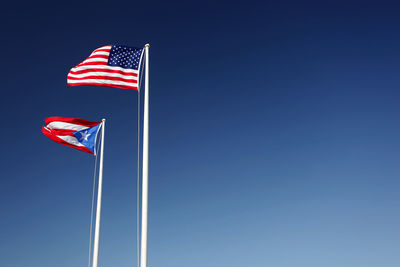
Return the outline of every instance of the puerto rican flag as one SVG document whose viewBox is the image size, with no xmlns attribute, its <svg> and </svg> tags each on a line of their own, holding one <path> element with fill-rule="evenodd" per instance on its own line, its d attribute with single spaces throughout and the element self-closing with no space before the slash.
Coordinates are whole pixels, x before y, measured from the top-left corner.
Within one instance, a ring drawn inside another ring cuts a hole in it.
<svg viewBox="0 0 400 267">
<path fill-rule="evenodd" d="M 42 133 L 52 140 L 56 142 L 91 154 L 96 156 L 96 151 L 95 147 L 96 145 L 97 135 L 101 126 L 101 122 L 96 122 L 75 118 L 51 117 L 45 119 L 46 126 L 42 126 Z"/>
</svg>

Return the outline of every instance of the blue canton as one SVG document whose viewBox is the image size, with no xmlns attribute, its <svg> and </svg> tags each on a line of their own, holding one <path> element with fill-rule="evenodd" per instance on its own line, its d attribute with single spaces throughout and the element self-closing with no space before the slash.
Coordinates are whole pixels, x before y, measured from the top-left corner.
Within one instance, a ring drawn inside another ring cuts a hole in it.
<svg viewBox="0 0 400 267">
<path fill-rule="evenodd" d="M 134 48 L 116 45 L 113 45 L 110 52 L 108 62 L 107 64 L 110 66 L 114 66 L 121 67 L 127 69 L 133 69 L 138 70 L 139 67 L 140 59 L 143 49 L 141 48 Z"/>
</svg>

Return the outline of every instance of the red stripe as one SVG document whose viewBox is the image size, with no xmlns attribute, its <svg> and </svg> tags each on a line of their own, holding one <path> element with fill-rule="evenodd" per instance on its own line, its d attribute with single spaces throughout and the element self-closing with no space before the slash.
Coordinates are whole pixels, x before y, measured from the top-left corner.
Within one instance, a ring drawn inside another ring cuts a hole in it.
<svg viewBox="0 0 400 267">
<path fill-rule="evenodd" d="M 116 88 L 123 89 L 127 89 L 138 90 L 138 87 L 136 86 L 117 85 L 111 84 L 93 83 L 87 83 L 84 82 L 80 83 L 68 83 L 68 86 L 76 86 L 85 85 L 100 86 Z"/>
<path fill-rule="evenodd" d="M 96 68 L 92 68 L 84 70 L 76 71 L 73 70 L 74 68 L 70 70 L 69 74 L 82 74 L 90 72 L 100 72 L 115 73 L 132 76 L 137 77 L 138 77 L 138 74 L 136 73 L 130 73 L 119 70 L 103 69 Z"/>
<path fill-rule="evenodd" d="M 80 147 L 81 146 L 75 146 L 59 138 L 50 130 L 50 131 L 43 126 L 42 129 L 43 134 L 47 136 L 47 137 L 55 142 L 59 143 L 60 144 L 65 145 L 90 154 L 94 155 L 92 151 L 91 150 L 84 146 Z"/>
<path fill-rule="evenodd" d="M 102 51 L 110 51 L 112 47 L 112 45 L 108 45 L 110 46 L 105 46 L 94 50 L 93 53 L 95 52 Z"/>
<path fill-rule="evenodd" d="M 46 128 L 53 132 L 55 135 L 60 136 L 74 136 L 73 133 L 77 131 L 73 130 L 63 129 L 51 129 L 47 127 L 47 126 L 46 124 Z"/>
<path fill-rule="evenodd" d="M 93 127 L 101 123 L 99 122 L 95 122 L 82 119 L 78 118 L 67 118 L 55 116 L 54 117 L 50 117 L 45 119 L 45 121 L 46 125 L 52 122 L 58 121 L 63 122 L 75 124 L 84 126 L 89 127 Z"/>
<path fill-rule="evenodd" d="M 97 49 L 92 52 L 92 53 L 99 52 L 110 52 L 111 48 L 112 47 L 109 48 Z"/>
<path fill-rule="evenodd" d="M 106 80 L 115 81 L 119 81 L 133 83 L 137 83 L 137 78 L 124 78 L 118 77 L 100 76 L 96 76 L 92 75 L 94 76 L 88 76 L 80 78 L 72 77 L 68 76 L 68 79 L 71 80 L 80 80 L 95 79 Z"/>
</svg>

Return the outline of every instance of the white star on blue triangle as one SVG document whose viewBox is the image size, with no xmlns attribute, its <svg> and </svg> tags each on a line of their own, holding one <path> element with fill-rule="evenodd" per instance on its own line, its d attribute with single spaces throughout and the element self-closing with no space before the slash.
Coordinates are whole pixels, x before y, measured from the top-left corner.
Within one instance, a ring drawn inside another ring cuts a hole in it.
<svg viewBox="0 0 400 267">
<path fill-rule="evenodd" d="M 97 134 L 100 126 L 102 125 L 100 124 L 96 125 L 96 126 L 82 130 L 74 132 L 73 135 L 76 137 L 79 142 L 90 150 L 95 154 L 96 154 L 95 150 L 95 146 L 97 138 Z"/>
</svg>

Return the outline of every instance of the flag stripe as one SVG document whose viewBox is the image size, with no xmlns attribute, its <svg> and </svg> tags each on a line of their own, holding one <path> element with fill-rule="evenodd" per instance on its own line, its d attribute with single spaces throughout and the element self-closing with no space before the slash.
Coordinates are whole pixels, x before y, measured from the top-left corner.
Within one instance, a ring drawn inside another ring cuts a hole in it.
<svg viewBox="0 0 400 267">
<path fill-rule="evenodd" d="M 89 61 L 84 61 L 77 66 L 79 67 L 87 65 L 101 65 L 108 66 L 107 63 L 107 61 L 103 62 L 96 60 L 98 61 L 94 60 L 87 60 Z"/>
<path fill-rule="evenodd" d="M 47 124 L 47 128 L 52 129 L 65 129 L 77 131 L 83 130 L 89 128 L 89 127 L 81 125 L 58 121 L 54 121 Z"/>
<path fill-rule="evenodd" d="M 92 56 L 84 60 L 82 63 L 85 62 L 92 62 L 90 61 L 97 62 L 95 61 L 102 62 L 106 62 L 108 61 L 108 57 L 107 56 L 99 55 L 95 55 L 93 56 Z"/>
<path fill-rule="evenodd" d="M 92 59 L 96 60 L 97 59 L 99 61 L 107 61 L 108 59 L 108 55 L 100 55 L 96 54 L 94 55 L 93 55 L 86 59 L 84 62 L 87 62 L 89 60 L 94 60 Z"/>
<path fill-rule="evenodd" d="M 101 72 L 114 73 L 118 73 L 126 75 L 132 75 L 137 77 L 138 75 L 137 71 L 129 69 L 130 70 L 119 68 L 120 67 L 102 66 L 98 66 L 94 67 L 88 66 L 83 66 L 81 67 L 76 67 L 72 69 L 69 73 L 70 74 L 78 74 L 90 72 Z"/>
<path fill-rule="evenodd" d="M 93 71 L 91 72 L 82 72 L 78 74 L 71 74 L 73 73 L 68 74 L 68 78 L 81 78 L 91 76 L 101 76 L 114 77 L 118 77 L 126 79 L 132 79 L 137 80 L 137 75 L 132 74 L 128 75 L 125 75 L 118 72 L 113 71 L 109 73 L 107 72 L 100 71 L 98 72 Z"/>
<path fill-rule="evenodd" d="M 55 116 L 51 117 L 49 117 L 45 119 L 45 121 L 46 125 L 47 125 L 53 122 L 62 122 L 79 125 L 90 127 L 93 127 L 101 123 L 99 122 L 95 122 L 77 118 L 67 118 Z"/>
<path fill-rule="evenodd" d="M 104 46 L 94 50 L 93 52 L 100 51 L 110 51 L 112 46 L 113 45 L 106 45 L 108 46 Z"/>
<path fill-rule="evenodd" d="M 55 135 L 59 138 L 72 145 L 80 147 L 84 147 L 84 145 L 83 145 L 78 141 L 76 137 L 72 136 L 63 136 Z"/>
<path fill-rule="evenodd" d="M 137 80 L 135 77 L 127 78 L 115 77 L 105 76 L 87 75 L 83 77 L 75 77 L 69 76 L 68 78 L 70 82 L 85 80 L 91 81 L 89 80 L 110 81 L 119 81 L 128 83 L 132 83 L 137 84 Z"/>
<path fill-rule="evenodd" d="M 52 130 L 50 130 L 43 126 L 42 129 L 43 134 L 47 136 L 50 139 L 60 144 L 65 145 L 90 154 L 94 155 L 94 153 L 88 148 L 84 146 L 79 146 L 73 145 L 70 143 L 69 143 L 53 133 Z"/>
<path fill-rule="evenodd" d="M 95 51 L 97 52 L 93 52 L 90 57 L 91 57 L 95 55 L 103 55 L 108 56 L 110 52 L 108 51 L 109 52 L 103 51 Z"/>
<path fill-rule="evenodd" d="M 118 85 L 131 86 L 135 86 L 138 84 L 136 83 L 119 81 L 115 81 L 106 79 L 93 79 L 77 80 L 77 81 L 69 79 L 68 82 L 68 83 L 75 84 L 73 83 L 78 83 L 82 81 L 84 81 L 88 83 L 101 84 L 109 84 Z"/>
<path fill-rule="evenodd" d="M 107 48 L 105 47 L 97 49 L 92 52 L 92 54 L 96 52 L 110 52 L 111 48 L 111 46 L 110 46 Z"/>
<path fill-rule="evenodd" d="M 73 130 L 61 129 L 52 129 L 45 126 L 46 130 L 53 133 L 54 134 L 60 136 L 74 136 L 74 134 L 72 133 L 77 132 Z"/>
<path fill-rule="evenodd" d="M 71 86 L 89 85 L 96 86 L 104 86 L 116 88 L 125 89 L 129 89 L 138 90 L 138 87 L 136 86 L 129 86 L 116 84 L 112 84 L 108 83 L 109 84 L 96 83 L 86 82 L 72 83 L 68 82 L 68 85 Z"/>
</svg>

